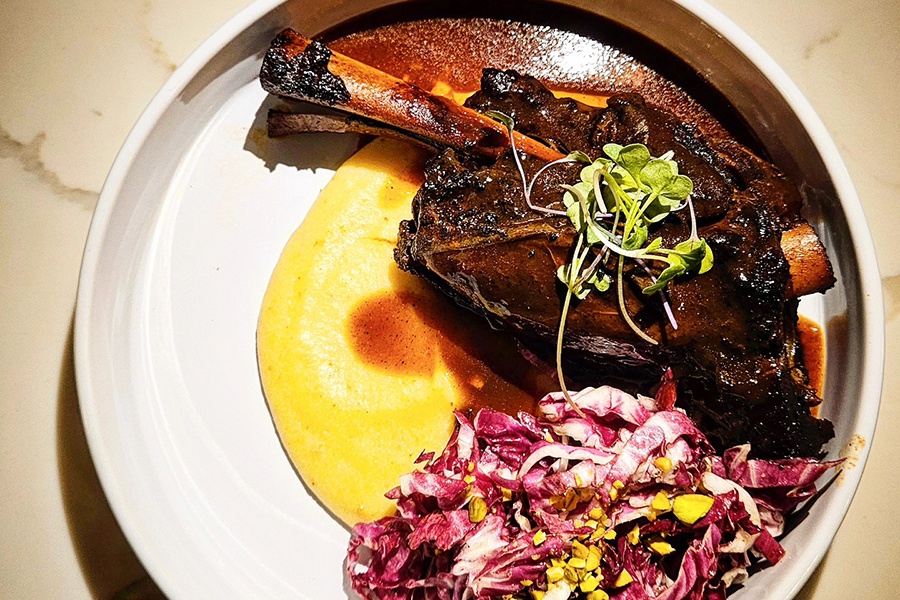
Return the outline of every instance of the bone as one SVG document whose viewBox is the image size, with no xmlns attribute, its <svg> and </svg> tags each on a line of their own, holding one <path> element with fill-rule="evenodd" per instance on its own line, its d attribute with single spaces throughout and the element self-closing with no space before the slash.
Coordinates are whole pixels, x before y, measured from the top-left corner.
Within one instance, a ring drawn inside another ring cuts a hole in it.
<svg viewBox="0 0 900 600">
<path fill-rule="evenodd" d="M 370 66 L 331 50 L 324 45 L 304 37 L 290 29 L 285 29 L 273 42 L 264 59 L 260 74 L 262 87 L 270 93 L 335 109 L 362 117 L 357 119 L 315 115 L 292 115 L 273 111 L 269 119 L 269 135 L 278 136 L 311 131 L 351 132 L 407 139 L 432 147 L 447 147 L 493 160 L 509 148 L 509 133 L 504 125 L 478 112 L 436 95 Z M 792 296 L 797 297 L 826 290 L 834 283 L 833 272 L 824 248 L 815 231 L 805 222 L 782 233 L 782 249 L 790 267 Z M 562 153 L 514 130 L 513 135 L 517 149 L 547 162 L 564 158 Z"/>
<path fill-rule="evenodd" d="M 349 133 L 390 138 L 417 144 L 427 149 L 436 150 L 436 146 L 432 140 L 419 138 L 399 129 L 381 125 L 366 119 L 336 114 L 293 113 L 276 110 L 270 110 L 267 119 L 267 132 L 269 137 L 276 138 L 290 135 L 308 133 Z"/>
<path fill-rule="evenodd" d="M 809 224 L 803 222 L 782 233 L 781 248 L 790 267 L 792 296 L 798 298 L 813 293 L 824 291 L 833 285 L 835 280 L 832 268 L 827 256 L 825 249 L 815 231 Z"/>
<path fill-rule="evenodd" d="M 443 146 L 494 160 L 509 148 L 509 136 L 505 126 L 482 114 L 424 90 L 349 57 L 339 54 L 288 29 L 275 39 L 264 60 L 260 76 L 263 87 L 271 93 L 337 109 L 365 117 L 434 141 Z M 563 157 L 562 153 L 515 131 L 513 136 L 518 149 L 544 161 L 552 161 Z"/>
</svg>

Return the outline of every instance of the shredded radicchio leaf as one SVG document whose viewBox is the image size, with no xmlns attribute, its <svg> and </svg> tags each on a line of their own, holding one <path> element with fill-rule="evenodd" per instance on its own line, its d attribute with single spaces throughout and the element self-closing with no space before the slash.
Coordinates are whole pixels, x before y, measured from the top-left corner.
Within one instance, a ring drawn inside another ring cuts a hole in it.
<svg viewBox="0 0 900 600">
<path fill-rule="evenodd" d="M 516 418 L 485 408 L 471 421 L 457 413 L 458 426 L 442 454 L 420 456 L 421 469 L 406 475 L 387 496 L 397 501 L 398 515 L 354 526 L 346 564 L 353 589 L 365 598 L 384 600 L 461 600 L 498 597 L 524 599 L 609 598 L 625 600 L 726 598 L 726 588 L 746 580 L 751 562 L 777 563 L 785 554 L 776 538 L 782 533 L 785 515 L 816 492 L 815 480 L 842 461 L 822 462 L 813 459 L 749 460 L 749 446 L 734 447 L 717 457 L 708 441 L 685 414 L 674 407 L 670 385 L 657 398 L 635 397 L 610 387 L 590 388 L 572 396 L 583 417 L 558 392 L 540 400 L 540 418 L 522 412 Z"/>
</svg>

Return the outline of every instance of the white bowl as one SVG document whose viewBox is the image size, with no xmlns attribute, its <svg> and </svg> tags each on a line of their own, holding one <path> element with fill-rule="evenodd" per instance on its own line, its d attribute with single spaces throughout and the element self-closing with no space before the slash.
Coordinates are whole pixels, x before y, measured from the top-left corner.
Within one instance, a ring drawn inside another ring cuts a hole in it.
<svg viewBox="0 0 900 600">
<path fill-rule="evenodd" d="M 290 141 L 295 158 L 267 163 L 251 152 L 250 125 L 261 122 L 265 97 L 256 80 L 261 56 L 276 32 L 289 25 L 311 35 L 390 2 L 378 0 L 261 0 L 238 15 L 207 41 L 180 67 L 151 103 L 124 144 L 101 194 L 85 251 L 76 312 L 75 342 L 78 389 L 86 431 L 97 470 L 116 516 L 144 564 L 169 598 L 335 598 L 348 593 L 341 567 L 348 533 L 309 496 L 281 449 L 260 390 L 255 361 L 255 325 L 266 282 L 283 245 L 335 167 L 352 150 L 352 141 L 336 138 Z M 783 540 L 789 556 L 780 564 L 753 576 L 736 598 L 789 599 L 799 590 L 828 548 L 856 490 L 873 432 L 879 403 L 883 365 L 883 314 L 879 274 L 861 207 L 835 146 L 805 99 L 772 60 L 738 28 L 705 3 L 687 0 L 569 0 L 566 4 L 600 14 L 658 40 L 725 94 L 776 162 L 805 191 L 810 217 L 829 250 L 839 284 L 824 296 L 805 301 L 802 309 L 825 325 L 828 352 L 824 415 L 836 424 L 830 458 L 856 435 L 868 442 L 854 457 L 857 462 L 812 508 L 807 518 Z"/>
</svg>

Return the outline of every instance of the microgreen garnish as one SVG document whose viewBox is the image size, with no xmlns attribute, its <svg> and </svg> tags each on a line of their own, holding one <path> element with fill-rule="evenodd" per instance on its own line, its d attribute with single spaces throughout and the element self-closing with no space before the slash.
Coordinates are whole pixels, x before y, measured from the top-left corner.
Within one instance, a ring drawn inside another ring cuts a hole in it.
<svg viewBox="0 0 900 600">
<path fill-rule="evenodd" d="M 690 196 L 694 186 L 688 177 L 679 173 L 671 151 L 656 159 L 643 144 L 620 145 L 607 143 L 603 149 L 606 156 L 597 159 L 582 169 L 579 182 L 574 185 L 565 185 L 564 203 L 567 208 L 567 215 L 577 232 L 576 247 L 580 249 L 574 256 L 568 271 L 559 270 L 558 276 L 570 293 L 582 300 L 587 294 L 582 283 L 596 278 L 611 254 L 616 254 L 617 290 L 620 310 L 624 319 L 636 334 L 649 343 L 658 343 L 634 324 L 626 309 L 623 290 L 625 258 L 632 258 L 651 275 L 652 283 L 641 290 L 646 294 L 661 293 L 672 278 L 689 273 L 706 273 L 713 265 L 712 249 L 697 235 L 696 220 Z M 648 242 L 651 226 L 686 205 L 689 209 L 692 225 L 690 237 L 673 248 L 663 248 L 662 239 L 658 237 Z M 581 268 L 591 248 L 598 245 L 604 247 L 584 273 Z M 667 267 L 655 278 L 646 266 L 646 261 L 665 262 Z M 663 295 L 666 311 L 675 329 L 677 324 Z M 572 278 L 565 275 L 574 270 L 580 276 Z"/>
<path fill-rule="evenodd" d="M 644 144 L 607 144 L 602 148 L 605 156 L 592 161 L 584 153 L 576 152 L 542 167 L 528 183 L 513 137 L 514 120 L 506 114 L 492 111 L 486 114 L 504 124 L 508 130 L 514 160 L 522 181 L 524 195 L 529 208 L 547 214 L 567 217 L 575 228 L 576 234 L 571 261 L 557 268 L 557 277 L 566 287 L 557 339 L 556 363 L 560 386 L 570 404 L 580 413 L 569 396 L 561 366 L 561 357 L 565 325 L 573 296 L 581 301 L 593 291 L 604 292 L 611 288 L 610 262 L 615 254 L 616 287 L 619 308 L 623 318 L 636 335 L 652 345 L 659 343 L 641 330 L 628 314 L 624 296 L 624 266 L 626 258 L 634 260 L 650 277 L 652 283 L 641 290 L 645 295 L 660 294 L 666 314 L 675 330 L 678 326 L 664 292 L 669 282 L 680 275 L 705 273 L 713 267 L 713 253 L 705 240 L 699 237 L 691 197 L 693 186 L 691 179 L 679 173 L 671 151 L 654 158 Z M 536 206 L 531 202 L 531 192 L 536 179 L 550 166 L 570 162 L 586 163 L 576 184 L 562 186 L 565 211 Z M 673 212 L 688 207 L 691 220 L 691 235 L 673 248 L 664 248 L 660 236 L 650 240 L 650 228 Z M 665 268 L 657 275 L 646 265 L 650 261 L 665 263 Z"/>
<path fill-rule="evenodd" d="M 498 111 L 487 111 L 485 115 L 498 121 L 507 128 L 513 158 L 522 182 L 523 192 L 527 205 L 533 210 L 546 214 L 557 216 L 567 216 L 565 211 L 538 206 L 531 202 L 531 193 L 535 182 L 542 173 L 552 167 L 558 165 L 573 162 L 590 163 L 590 158 L 582 152 L 577 151 L 569 154 L 569 155 L 546 164 L 534 175 L 530 182 L 528 182 L 515 142 L 513 133 L 514 127 L 514 120 L 510 116 Z"/>
</svg>

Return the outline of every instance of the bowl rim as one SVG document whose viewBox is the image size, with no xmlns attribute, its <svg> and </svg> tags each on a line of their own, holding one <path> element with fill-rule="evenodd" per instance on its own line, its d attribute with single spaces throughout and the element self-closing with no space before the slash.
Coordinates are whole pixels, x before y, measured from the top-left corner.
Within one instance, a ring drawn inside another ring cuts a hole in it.
<svg viewBox="0 0 900 600">
<path fill-rule="evenodd" d="M 885 337 L 882 290 L 874 246 L 860 201 L 837 147 L 809 102 L 780 66 L 745 32 L 717 9 L 702 0 L 667 0 L 687 11 L 718 33 L 748 59 L 777 90 L 807 133 L 835 187 L 857 257 L 859 282 L 864 330 L 861 336 L 866 355 L 860 379 L 861 403 L 854 430 L 867 441 L 858 454 L 859 465 L 844 473 L 844 487 L 851 491 L 829 505 L 825 517 L 833 526 L 817 528 L 812 536 L 816 550 L 809 560 L 790 566 L 794 577 L 781 579 L 786 583 L 776 587 L 787 599 L 795 596 L 821 561 L 846 514 L 858 487 L 871 446 L 880 402 L 883 378 Z M 294 0 L 256 0 L 227 21 L 187 57 L 155 95 L 132 128 L 115 159 L 102 189 L 90 226 L 81 265 L 75 311 L 74 344 L 77 389 L 81 414 L 92 458 L 107 499 L 129 542 L 158 585 L 171 597 L 189 597 L 182 584 L 168 575 L 164 558 L 152 552 L 149 542 L 139 534 L 138 516 L 128 509 L 127 495 L 109 457 L 93 392 L 90 317 L 99 255 L 121 191 L 135 158 L 169 106 L 208 62 L 246 29 L 270 13 Z"/>
<path fill-rule="evenodd" d="M 856 252 L 864 332 L 861 336 L 866 354 L 860 379 L 860 396 L 854 431 L 865 439 L 865 445 L 858 454 L 859 462 L 856 467 L 842 472 L 844 494 L 840 501 L 835 500 L 830 503 L 824 517 L 832 526 L 815 528 L 810 545 L 816 548 L 811 560 L 791 566 L 790 572 L 799 571 L 794 578 L 780 578 L 786 584 L 777 586 L 786 592 L 785 598 L 793 598 L 805 584 L 829 549 L 857 491 L 871 447 L 881 400 L 884 366 L 885 328 L 881 279 L 873 242 L 862 206 L 845 164 L 835 143 L 809 101 L 787 74 L 763 48 L 745 32 L 722 13 L 702 0 L 670 0 L 694 14 L 735 46 L 737 50 L 750 60 L 776 88 L 809 136 L 832 181 L 851 236 L 851 245 Z"/>
</svg>

